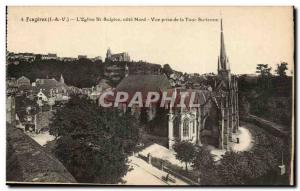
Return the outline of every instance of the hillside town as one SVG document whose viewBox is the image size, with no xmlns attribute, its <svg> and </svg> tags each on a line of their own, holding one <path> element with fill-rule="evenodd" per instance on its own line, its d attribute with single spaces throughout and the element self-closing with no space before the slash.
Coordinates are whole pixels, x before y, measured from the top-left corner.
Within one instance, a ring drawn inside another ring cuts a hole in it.
<svg viewBox="0 0 300 191">
<path fill-rule="evenodd" d="M 100 56 L 89 59 L 86 55 L 80 55 L 76 58 L 68 57 L 58 57 L 56 53 L 43 54 L 7 52 L 7 62 L 8 74 L 6 84 L 7 89 L 6 108 L 7 136 L 10 150 L 7 161 L 10 171 L 7 181 L 28 182 L 44 182 L 147 185 L 249 185 L 276 182 L 279 186 L 288 184 L 291 171 L 289 145 L 290 131 L 286 124 L 292 124 L 286 115 L 279 122 L 250 111 L 250 105 L 255 102 L 246 96 L 258 94 L 254 90 L 248 94 L 240 85 L 257 84 L 260 75 L 237 75 L 232 73 L 229 59 L 225 46 L 225 34 L 221 18 L 219 35 L 220 45 L 216 63 L 217 73 L 202 74 L 196 73 L 189 74 L 173 70 L 169 64 L 162 65 L 138 61 L 133 61 L 127 52 L 115 53 L 108 47 L 104 61 Z M 19 72 L 17 68 L 42 64 L 57 64 L 80 67 L 83 62 L 102 69 L 97 77 L 85 84 L 81 84 L 74 80 L 75 72 L 71 76 L 66 70 L 42 76 L 40 71 L 35 74 L 24 71 Z M 285 77 L 280 80 L 285 93 L 291 86 L 289 77 Z M 278 105 L 288 102 L 283 94 L 273 100 Z M 17 172 L 26 167 L 34 169 L 35 173 L 31 174 L 27 172 L 18 176 Z M 106 177 L 94 172 L 94 168 L 102 172 L 112 173 L 111 177 Z M 273 77 L 264 86 L 269 88 L 271 83 L 277 83 L 277 78 Z M 102 163 L 95 161 L 90 162 L 88 157 L 95 157 L 99 155 Z M 114 144 L 121 145 L 122 150 L 115 149 Z M 94 127 L 101 123 L 101 130 Z M 83 169 L 72 168 L 76 164 Z M 86 169 L 95 174 L 86 174 Z M 286 106 L 285 110 L 290 110 L 291 106 Z M 110 106 L 105 108 L 102 103 Z M 105 131 L 112 127 L 118 128 Z M 38 165 L 44 165 L 39 170 Z M 87 166 L 91 163 L 96 166 Z M 26 152 L 22 151 L 21 145 Z"/>
</svg>

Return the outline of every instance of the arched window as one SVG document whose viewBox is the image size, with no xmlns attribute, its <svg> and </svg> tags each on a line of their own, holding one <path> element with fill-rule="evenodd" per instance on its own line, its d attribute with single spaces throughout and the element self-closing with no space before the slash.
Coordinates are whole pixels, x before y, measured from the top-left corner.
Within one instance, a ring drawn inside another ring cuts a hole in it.
<svg viewBox="0 0 300 191">
<path fill-rule="evenodd" d="M 183 122 L 183 135 L 184 137 L 188 137 L 189 135 L 189 119 L 187 118 L 185 118 Z"/>
<path fill-rule="evenodd" d="M 174 128 L 173 133 L 174 138 L 175 137 L 179 137 L 180 122 L 180 117 L 177 116 L 177 118 L 176 116 L 173 122 L 174 127 L 173 125 Z"/>
<path fill-rule="evenodd" d="M 193 122 L 193 134 L 195 134 L 195 119 Z"/>
</svg>

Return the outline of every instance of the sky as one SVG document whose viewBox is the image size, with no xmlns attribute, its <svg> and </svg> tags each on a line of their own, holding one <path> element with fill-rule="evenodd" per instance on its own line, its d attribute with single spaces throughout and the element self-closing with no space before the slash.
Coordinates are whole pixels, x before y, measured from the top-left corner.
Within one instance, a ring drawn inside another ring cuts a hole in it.
<svg viewBox="0 0 300 191">
<path fill-rule="evenodd" d="M 293 7 L 287 7 L 26 7 L 8 7 L 7 26 L 7 50 L 13 52 L 54 53 L 63 57 L 77 57 L 77 55 L 86 55 L 90 57 L 101 56 L 104 60 L 107 48 L 111 49 L 112 53 L 128 52 L 132 60 L 137 61 L 141 60 L 162 65 L 169 64 L 174 70 L 190 73 L 201 73 L 217 72 L 217 61 L 220 50 L 220 18 L 223 17 L 223 28 L 227 55 L 229 59 L 232 73 L 239 74 L 250 74 L 255 73 L 257 64 L 267 64 L 275 70 L 277 64 L 283 61 L 287 62 L 289 70 L 293 69 L 293 49 L 294 45 L 293 28 Z M 75 19 L 67 21 L 38 22 L 26 21 L 27 18 L 50 18 L 56 18 Z M 101 21 L 92 21 L 84 22 L 75 20 L 82 17 L 94 19 L 101 17 Z M 122 19 L 137 17 L 142 19 L 146 17 L 146 21 L 127 21 Z M 103 21 L 104 17 L 121 19 L 121 21 Z M 171 19 L 184 19 L 181 21 L 161 21 L 166 18 Z M 187 20 L 185 18 L 195 19 L 195 21 Z M 155 17 L 156 21 L 150 19 Z"/>
</svg>

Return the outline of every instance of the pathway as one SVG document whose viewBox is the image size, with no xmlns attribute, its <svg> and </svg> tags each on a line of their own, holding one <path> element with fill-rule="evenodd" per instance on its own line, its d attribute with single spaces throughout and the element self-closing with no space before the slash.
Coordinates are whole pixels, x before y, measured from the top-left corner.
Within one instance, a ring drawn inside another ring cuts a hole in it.
<svg viewBox="0 0 300 191">
<path fill-rule="evenodd" d="M 166 182 L 162 180 L 162 176 L 166 176 L 168 174 L 167 173 L 149 164 L 143 160 L 137 157 L 133 156 L 132 156 L 130 157 L 129 158 L 129 164 L 133 169 L 127 173 L 127 175 L 122 179 L 127 182 L 124 184 L 129 185 L 188 185 L 188 184 L 179 179 L 172 176 L 172 178 L 176 180 L 175 184 L 171 182 Z"/>
</svg>

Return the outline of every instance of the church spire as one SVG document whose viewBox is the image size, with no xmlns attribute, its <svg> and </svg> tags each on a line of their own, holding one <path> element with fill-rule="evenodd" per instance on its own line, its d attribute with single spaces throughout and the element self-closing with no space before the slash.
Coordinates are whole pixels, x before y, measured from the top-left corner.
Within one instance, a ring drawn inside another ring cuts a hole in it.
<svg viewBox="0 0 300 191">
<path fill-rule="evenodd" d="M 60 83 L 64 84 L 64 79 L 62 74 L 61 73 L 60 79 Z"/>
<path fill-rule="evenodd" d="M 111 51 L 109 47 L 107 50 L 106 57 L 109 58 L 111 57 Z"/>
<path fill-rule="evenodd" d="M 221 67 L 220 66 L 220 57 L 218 55 L 218 71 L 219 71 Z"/>
<path fill-rule="evenodd" d="M 220 48 L 219 64 L 220 66 L 219 65 L 219 70 L 230 70 L 229 67 L 229 63 L 228 58 L 226 54 L 225 45 L 223 30 L 223 26 L 222 17 L 221 19 L 221 24 L 220 22 L 221 27 L 220 44 L 221 45 Z"/>
</svg>

